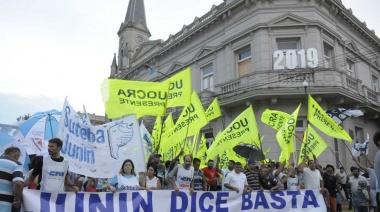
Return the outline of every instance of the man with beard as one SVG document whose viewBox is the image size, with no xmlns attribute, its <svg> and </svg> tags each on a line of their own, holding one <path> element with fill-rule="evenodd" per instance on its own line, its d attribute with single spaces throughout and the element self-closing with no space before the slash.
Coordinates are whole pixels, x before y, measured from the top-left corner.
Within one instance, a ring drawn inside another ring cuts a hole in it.
<svg viewBox="0 0 380 212">
<path fill-rule="evenodd" d="M 192 159 L 192 155 L 185 155 L 184 158 L 184 164 L 178 164 L 168 175 L 166 179 L 168 183 L 172 184 L 177 195 L 179 194 L 179 190 L 189 190 L 190 192 L 190 196 L 191 196 L 194 190 L 194 183 L 193 179 L 194 175 L 194 167 L 191 166 Z M 172 179 L 176 179 L 175 181 Z"/>
<path fill-rule="evenodd" d="M 369 184 L 367 180 L 368 179 L 364 177 L 359 175 L 359 169 L 356 167 L 351 167 L 351 171 L 353 175 L 353 176 L 350 177 L 349 180 L 347 184 L 348 189 L 351 189 L 351 193 L 352 195 L 356 193 L 358 189 L 359 184 L 359 181 L 366 181 L 366 185 L 367 185 Z M 356 210 L 355 209 L 355 205 L 353 201 L 354 211 L 358 211 Z M 367 188 L 363 188 L 369 190 L 369 187 L 367 186 Z M 350 199 L 352 199 L 351 197 Z"/>
<path fill-rule="evenodd" d="M 207 189 L 210 191 L 218 191 L 217 181 L 219 177 L 219 173 L 220 175 L 222 173 L 220 169 L 219 168 L 219 155 L 217 158 L 217 163 L 215 168 L 214 166 L 214 162 L 213 160 L 209 160 L 208 162 L 208 166 L 202 169 L 202 171 L 205 177 L 209 188 Z"/>
<path fill-rule="evenodd" d="M 225 184 L 227 177 L 227 175 L 233 171 L 234 170 L 235 162 L 236 161 L 230 160 L 229 160 L 227 169 L 223 169 L 221 170 L 222 172 L 222 191 L 229 191 L 229 189 L 225 188 L 224 184 Z"/>
<path fill-rule="evenodd" d="M 27 186 L 34 181 L 34 179 L 39 175 L 39 186 L 37 186 L 37 190 L 51 192 L 55 191 L 62 192 L 64 191 L 64 185 L 72 188 L 76 192 L 80 191 L 78 187 L 70 181 L 70 175 L 68 172 L 69 166 L 68 161 L 63 158 L 60 153 L 63 143 L 59 138 L 53 138 L 48 141 L 48 150 L 49 156 L 44 158 L 36 163 L 35 167 L 29 178 L 25 182 L 25 186 Z"/>
</svg>

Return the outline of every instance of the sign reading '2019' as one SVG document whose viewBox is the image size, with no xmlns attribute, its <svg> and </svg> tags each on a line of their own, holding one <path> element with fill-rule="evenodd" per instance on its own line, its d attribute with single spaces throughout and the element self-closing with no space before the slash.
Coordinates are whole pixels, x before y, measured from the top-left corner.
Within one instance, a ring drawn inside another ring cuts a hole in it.
<svg viewBox="0 0 380 212">
<path fill-rule="evenodd" d="M 302 49 L 298 51 L 294 50 L 288 50 L 284 52 L 285 51 L 279 50 L 275 51 L 273 55 L 274 61 L 274 70 L 283 69 L 284 69 L 306 68 L 307 67 L 314 68 L 318 67 L 319 62 L 318 59 L 318 53 L 316 49 L 314 48 L 310 48 L 306 50 Z"/>
</svg>

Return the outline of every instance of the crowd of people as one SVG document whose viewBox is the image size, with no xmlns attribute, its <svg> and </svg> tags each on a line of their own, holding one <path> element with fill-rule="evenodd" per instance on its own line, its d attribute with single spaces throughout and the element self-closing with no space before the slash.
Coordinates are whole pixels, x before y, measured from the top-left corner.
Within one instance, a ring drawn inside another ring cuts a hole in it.
<svg viewBox="0 0 380 212">
<path fill-rule="evenodd" d="M 20 155 L 20 149 L 13 147 L 7 148 L 0 160 L 0 211 L 19 210 L 22 200 L 22 192 L 25 187 L 48 192 L 78 191 L 89 192 L 119 192 L 129 190 L 174 190 L 177 194 L 181 191 L 188 192 L 190 196 L 195 191 L 229 191 L 241 194 L 254 191 L 266 191 L 273 192 L 279 190 L 318 189 L 323 194 L 327 210 L 333 212 L 342 211 L 342 201 L 349 200 L 349 209 L 358 212 L 373 210 L 374 212 L 378 211 L 380 189 L 377 181 L 380 170 L 380 153 L 375 156 L 375 165 L 364 153 L 360 157 L 369 162 L 370 167 L 366 167 L 361 164 L 358 157 L 351 157 L 358 166 L 351 166 L 349 175 L 341 166 L 338 171 L 330 164 L 322 167 L 314 156 L 313 158 L 304 157 L 303 162 L 296 167 L 294 163 L 286 166 L 286 162 L 273 162 L 262 164 L 250 159 L 245 168 L 241 163 L 230 160 L 226 169 L 219 169 L 220 158 L 216 157 L 216 165 L 213 160 L 207 160 L 207 166 L 201 169 L 201 160 L 190 155 L 183 155 L 182 151 L 172 161 L 161 161 L 162 155 L 158 153 L 159 145 L 154 149 L 148 159 L 146 172 L 136 173 L 134 164 L 131 159 L 126 159 L 115 176 L 109 179 L 97 179 L 69 172 L 69 164 L 60 154 L 63 143 L 60 139 L 54 138 L 49 141 L 48 147 L 49 157 L 36 156 L 30 164 L 30 171 L 28 176 L 24 177 L 22 164 L 18 162 Z M 380 138 L 380 131 L 374 135 L 374 142 L 379 148 Z M 179 163 L 179 158 L 183 156 L 183 163 Z"/>
</svg>

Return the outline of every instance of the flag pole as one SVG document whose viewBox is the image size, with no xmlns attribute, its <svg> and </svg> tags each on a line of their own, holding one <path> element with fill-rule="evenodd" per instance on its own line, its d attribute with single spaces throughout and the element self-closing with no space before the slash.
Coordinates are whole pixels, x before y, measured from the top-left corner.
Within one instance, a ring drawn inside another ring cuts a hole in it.
<svg viewBox="0 0 380 212">
<path fill-rule="evenodd" d="M 307 117 L 306 122 L 306 126 L 304 134 L 304 137 L 305 135 L 307 140 L 307 132 L 309 123 L 308 116 L 308 98 L 307 89 L 309 84 L 308 83 L 306 80 L 306 75 L 304 79 L 303 85 L 305 92 L 306 109 Z M 305 148 L 307 148 L 307 143 L 306 141 Z M 306 156 L 305 154 L 304 157 Z"/>
</svg>

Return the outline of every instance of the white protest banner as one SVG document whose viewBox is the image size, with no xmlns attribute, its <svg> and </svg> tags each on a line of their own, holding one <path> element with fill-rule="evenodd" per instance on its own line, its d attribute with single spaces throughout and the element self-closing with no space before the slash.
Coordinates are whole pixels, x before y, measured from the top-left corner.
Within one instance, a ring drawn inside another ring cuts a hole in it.
<svg viewBox="0 0 380 212">
<path fill-rule="evenodd" d="M 174 191 L 167 190 L 139 191 L 132 191 L 112 193 L 105 192 L 93 193 L 89 192 L 69 193 L 49 193 L 25 189 L 23 193 L 24 207 L 25 211 L 49 211 L 70 212 L 74 211 L 78 212 L 87 211 L 118 211 L 122 212 L 131 211 L 212 211 L 255 211 L 259 212 L 264 211 L 286 211 L 309 212 L 326 212 L 326 208 L 323 197 L 318 189 L 312 190 L 280 191 L 271 192 L 267 191 L 256 191 L 242 195 L 235 192 L 194 192 L 191 197 L 188 192 L 180 191 L 177 196 Z"/>
<path fill-rule="evenodd" d="M 134 114 L 120 120 L 97 126 L 86 125 L 81 121 L 79 116 L 66 100 L 65 102 L 57 135 L 63 142 L 63 146 L 61 150 L 61 154 L 65 159 L 69 161 L 69 170 L 75 173 L 98 178 L 108 178 L 113 177 L 115 173 L 119 171 L 124 160 L 131 159 L 134 163 L 136 173 L 146 170 L 146 166 L 144 159 L 143 145 L 141 139 L 139 125 Z"/>
</svg>

